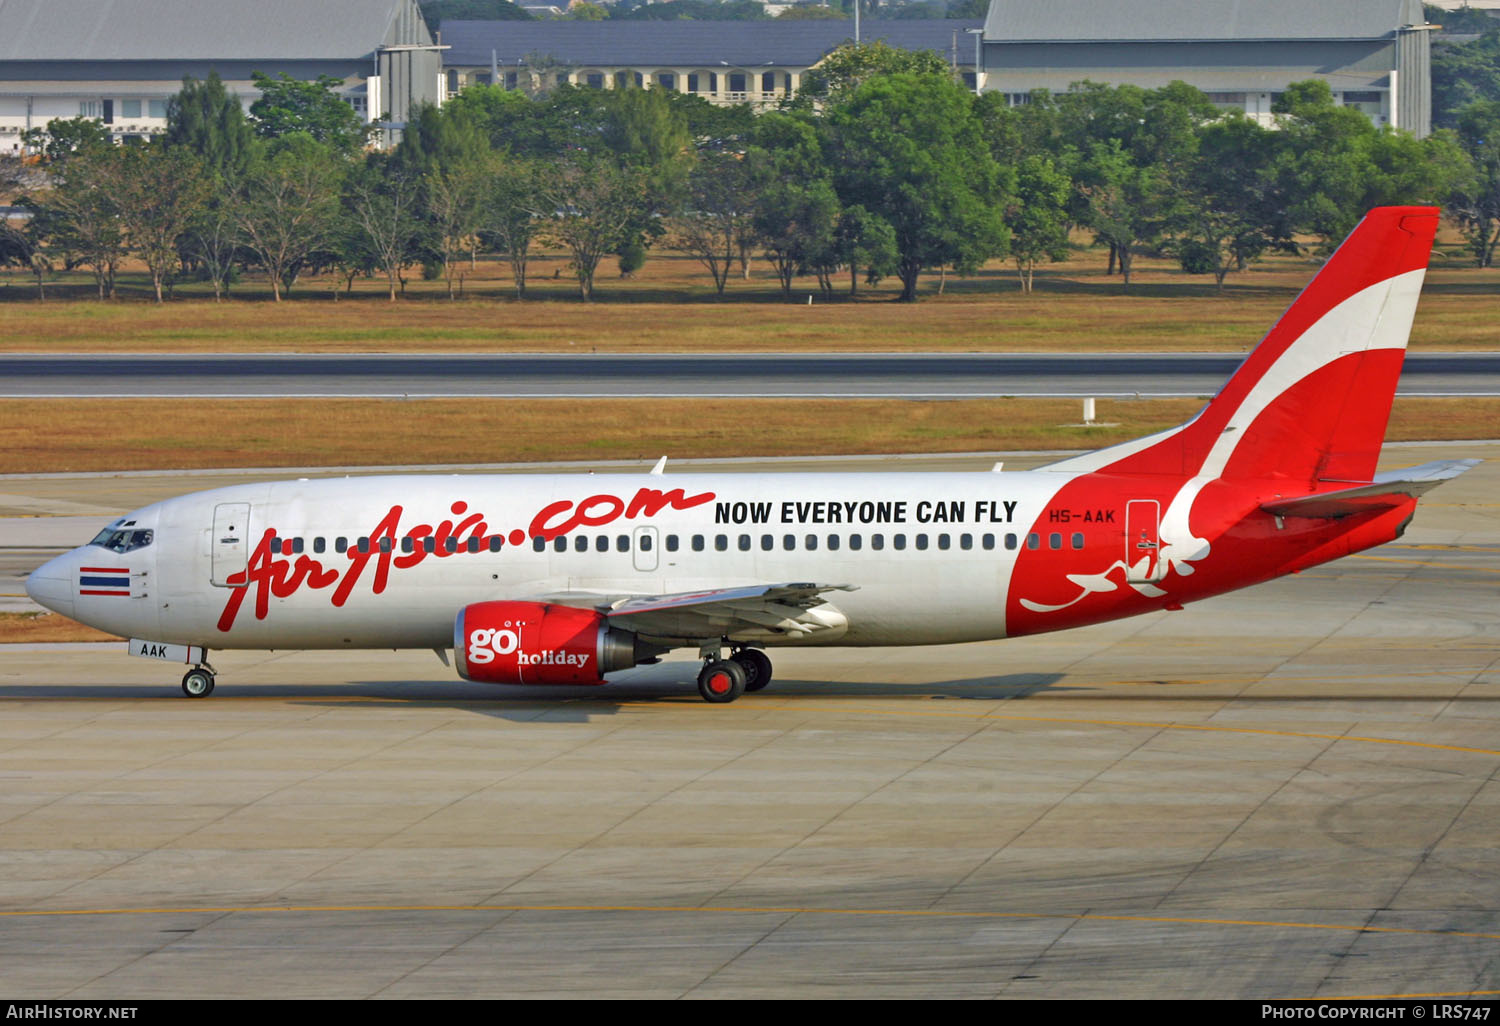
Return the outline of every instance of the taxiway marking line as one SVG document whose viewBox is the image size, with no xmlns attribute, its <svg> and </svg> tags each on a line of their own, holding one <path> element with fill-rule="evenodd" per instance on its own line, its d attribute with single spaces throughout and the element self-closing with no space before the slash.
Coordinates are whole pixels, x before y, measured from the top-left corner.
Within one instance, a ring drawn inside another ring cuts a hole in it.
<svg viewBox="0 0 1500 1026">
<path fill-rule="evenodd" d="M 821 915 L 851 917 L 952 919 L 956 920 L 1045 919 L 1173 925 L 1262 927 L 1374 934 L 1428 936 L 1500 941 L 1500 933 L 1328 923 L 1202 917 L 1088 913 L 975 911 L 926 909 L 834 908 L 786 906 L 681 906 L 659 905 L 514 904 L 475 905 L 416 904 L 412 905 L 294 905 L 2 910 L 0 918 L 209 914 L 304 914 L 362 912 L 471 912 L 478 913 L 553 912 L 675 914 L 766 915 Z"/>
</svg>

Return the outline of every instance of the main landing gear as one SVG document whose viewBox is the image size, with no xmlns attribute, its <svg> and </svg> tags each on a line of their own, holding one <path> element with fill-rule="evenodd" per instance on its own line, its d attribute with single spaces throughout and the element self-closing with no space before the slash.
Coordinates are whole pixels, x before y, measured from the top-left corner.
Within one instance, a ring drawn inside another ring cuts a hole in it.
<svg viewBox="0 0 1500 1026">
<path fill-rule="evenodd" d="M 772 665 L 770 659 L 759 649 L 742 648 L 726 659 L 715 658 L 716 650 L 705 656 L 705 664 L 698 678 L 698 690 L 705 701 L 718 704 L 732 702 L 745 692 L 754 692 L 764 689 L 772 680 Z"/>
<path fill-rule="evenodd" d="M 215 683 L 215 672 L 205 663 L 188 671 L 182 679 L 181 686 L 185 695 L 190 698 L 203 698 L 208 696 L 213 692 Z"/>
</svg>

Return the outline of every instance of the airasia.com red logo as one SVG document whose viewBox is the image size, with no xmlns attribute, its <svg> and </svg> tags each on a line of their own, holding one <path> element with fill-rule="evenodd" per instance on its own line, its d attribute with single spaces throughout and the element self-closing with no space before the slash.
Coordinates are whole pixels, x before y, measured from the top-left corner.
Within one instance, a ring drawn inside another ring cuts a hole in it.
<svg viewBox="0 0 1500 1026">
<path fill-rule="evenodd" d="M 222 632 L 230 631 L 248 595 L 254 594 L 254 617 L 262 621 L 268 616 L 270 597 L 287 598 L 305 587 L 316 590 L 332 589 L 331 605 L 342 608 L 372 563 L 370 582 L 371 594 L 383 594 L 393 571 L 411 569 L 429 558 L 449 558 L 468 555 L 471 541 L 477 539 L 476 551 L 487 552 L 492 537 L 499 537 L 516 547 L 535 537 L 552 540 L 579 528 L 604 526 L 617 520 L 654 516 L 666 509 L 686 510 L 714 500 L 716 494 L 709 492 L 688 496 L 680 488 L 665 492 L 643 487 L 629 500 L 610 494 L 593 495 L 578 501 L 558 500 L 538 510 L 527 528 L 491 531 L 482 513 L 468 513 L 468 503 L 456 500 L 449 508 L 457 520 L 445 519 L 435 525 L 418 523 L 403 531 L 400 522 L 404 507 L 393 504 L 370 531 L 366 552 L 353 545 L 345 554 L 349 564 L 342 569 L 325 567 L 321 560 L 305 553 L 290 559 L 271 552 L 270 544 L 277 530 L 268 527 L 249 558 L 246 570 L 228 576 L 227 583 L 232 586 L 216 627 Z M 414 539 L 412 552 L 397 552 L 400 537 Z M 431 536 L 434 550 L 428 553 L 422 541 Z M 448 551 L 449 539 L 455 540 L 454 551 Z"/>
</svg>

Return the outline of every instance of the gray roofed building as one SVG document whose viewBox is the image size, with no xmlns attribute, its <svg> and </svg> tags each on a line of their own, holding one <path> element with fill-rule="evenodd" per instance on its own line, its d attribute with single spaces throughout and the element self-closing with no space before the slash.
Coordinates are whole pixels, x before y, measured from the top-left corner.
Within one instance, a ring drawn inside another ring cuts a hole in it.
<svg viewBox="0 0 1500 1026">
<path fill-rule="evenodd" d="M 95 0 L 0 0 L 0 150 L 18 146 L 21 132 L 60 117 L 95 116 L 107 123 L 117 137 L 154 134 L 165 129 L 165 100 L 180 89 L 184 74 L 203 79 L 213 70 L 248 104 L 258 95 L 250 79 L 253 71 L 310 81 L 326 74 L 342 81 L 342 94 L 368 122 L 390 117 L 385 141 L 394 140 L 412 105 L 443 100 L 442 61 L 414 0 Z"/>
<path fill-rule="evenodd" d="M 1013 103 L 1024 103 L 1033 89 L 1063 91 L 1082 80 L 1156 88 L 1181 79 L 1203 90 L 1218 104 L 1269 121 L 1273 101 L 1290 82 L 1316 78 L 1328 83 L 1339 103 L 1362 110 L 1379 124 L 1390 124 L 1424 137 L 1430 130 L 1429 30 L 1420 0 L 1118 0 L 1104 5 L 1093 0 L 992 0 L 984 26 L 981 76 L 985 89 L 1006 93 Z"/>
<path fill-rule="evenodd" d="M 772 103 L 797 90 L 802 74 L 822 61 L 832 50 L 854 38 L 853 21 L 762 21 L 740 22 L 675 21 L 569 22 L 463 21 L 444 21 L 441 33 L 450 92 L 475 83 L 488 83 L 496 73 L 504 86 L 532 90 L 551 87 L 560 81 L 608 88 L 620 82 L 693 93 L 718 103 Z M 900 49 L 937 51 L 972 82 L 975 46 L 968 31 L 981 28 L 978 20 L 863 21 L 861 41 L 881 40 Z"/>
</svg>

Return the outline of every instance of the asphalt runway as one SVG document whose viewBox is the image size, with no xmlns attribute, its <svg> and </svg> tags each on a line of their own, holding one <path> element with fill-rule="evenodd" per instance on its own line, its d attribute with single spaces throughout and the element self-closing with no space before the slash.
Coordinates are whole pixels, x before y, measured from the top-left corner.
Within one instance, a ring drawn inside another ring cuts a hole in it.
<svg viewBox="0 0 1500 1026">
<path fill-rule="evenodd" d="M 700 702 L 686 660 L 640 669 L 604 689 L 500 689 L 460 682 L 429 653 L 221 653 L 213 698 L 185 700 L 159 663 L 128 658 L 119 646 L 6 646 L 0 662 L 0 992 L 37 998 L 304 997 L 1197 997 L 1288 998 L 1500 992 L 1500 603 L 1500 442 L 1389 448 L 1387 467 L 1471 455 L 1490 461 L 1431 493 L 1400 543 L 1180 611 L 1051 636 L 939 648 L 778 653 L 772 687 L 724 707 Z M 49 505 L 75 517 L 88 502 L 121 509 L 192 481 L 131 478 L 4 480 L 6 508 L 31 510 L 11 540 L 33 541 Z"/>
<path fill-rule="evenodd" d="M 805 397 L 966 398 L 1028 395 L 1053 397 L 1206 396 L 1214 394 L 1241 362 L 1240 356 L 1217 354 L 979 354 L 571 355 L 206 355 L 0 354 L 0 398 L 141 396 L 182 398 L 321 397 Z M 1398 392 L 1403 395 L 1500 395 L 1500 353 L 1424 353 L 1407 355 Z"/>
</svg>

